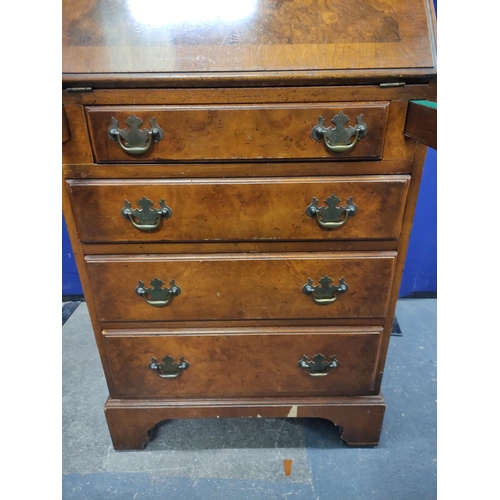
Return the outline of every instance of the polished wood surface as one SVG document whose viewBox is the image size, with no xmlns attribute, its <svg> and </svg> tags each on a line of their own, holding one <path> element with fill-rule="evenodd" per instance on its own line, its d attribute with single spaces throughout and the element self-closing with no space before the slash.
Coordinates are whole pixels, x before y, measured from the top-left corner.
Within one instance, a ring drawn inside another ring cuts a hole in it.
<svg viewBox="0 0 500 500">
<path fill-rule="evenodd" d="M 326 158 L 333 161 L 348 158 L 380 158 L 387 120 L 388 102 L 354 104 L 350 103 L 309 104 L 306 108 L 279 104 L 259 106 L 188 106 L 143 107 L 139 106 L 115 107 L 88 107 L 90 133 L 97 162 L 129 162 L 181 160 L 205 160 L 282 159 Z M 317 124 L 320 116 L 325 119 L 325 127 L 332 126 L 331 121 L 341 111 L 351 119 L 347 126 L 355 127 L 357 116 L 362 115 L 368 129 L 367 137 L 359 140 L 352 150 L 344 153 L 331 153 L 324 145 L 311 137 L 311 130 Z M 149 121 L 153 118 L 165 134 L 163 139 L 152 145 L 146 153 L 139 155 L 125 153 L 119 144 L 110 139 L 107 132 L 114 118 L 118 121 L 120 129 L 129 129 L 125 122 L 131 115 L 137 116 L 143 123 L 142 128 L 150 129 Z"/>
<path fill-rule="evenodd" d="M 333 240 L 285 241 L 281 240 L 263 241 L 250 241 L 240 242 L 224 241 L 196 243 L 191 242 L 187 243 L 171 242 L 167 243 L 136 243 L 132 245 L 128 243 L 109 243 L 81 244 L 86 255 L 140 254 L 179 254 L 183 253 L 198 254 L 251 252 L 266 253 L 278 251 L 285 252 L 330 252 L 337 251 L 341 252 L 352 251 L 397 251 L 400 246 L 399 240 Z"/>
<path fill-rule="evenodd" d="M 363 102 L 376 100 L 381 101 L 407 101 L 411 99 L 437 99 L 437 86 L 435 82 L 427 84 L 410 84 L 399 86 L 358 85 L 354 86 L 339 85 L 321 86 L 268 86 L 261 88 L 192 88 L 188 89 L 168 88 L 146 88 L 94 89 L 88 92 L 74 92 L 62 89 L 62 98 L 67 105 L 76 105 L 89 106 L 100 105 L 125 106 L 135 102 L 142 105 L 209 105 L 233 103 L 238 104 L 255 104 L 331 102 Z"/>
<path fill-rule="evenodd" d="M 148 429 L 169 418 L 281 417 L 326 417 L 343 429 L 342 439 L 352 446 L 376 445 L 380 438 L 385 405 L 380 388 L 425 156 L 422 135 L 412 134 L 412 100 L 436 100 L 435 18 L 431 1 L 363 0 L 296 0 L 196 1 L 187 7 L 171 1 L 147 4 L 134 0 L 63 0 L 63 193 L 64 211 L 110 396 L 104 410 L 115 449 L 138 449 L 149 441 Z M 341 108 L 353 122 L 362 112 L 370 132 L 350 153 L 332 154 L 310 137 L 321 113 L 327 124 Z M 139 116 L 147 129 L 153 115 L 167 135 L 142 156 L 130 156 L 106 136 L 111 117 L 118 118 L 120 128 L 131 112 Z M 144 195 L 157 205 L 163 197 L 174 213 L 155 233 L 139 233 L 120 214 L 125 198 L 134 204 Z M 351 195 L 359 210 L 340 230 L 325 231 L 303 213 L 314 195 L 321 205 L 333 191 L 344 205 Z M 152 307 L 134 292 L 141 279 L 147 288 L 156 276 L 168 284 L 173 278 L 182 291 L 167 307 Z M 324 275 L 345 280 L 350 289 L 331 304 L 319 305 L 301 290 L 310 277 L 316 286 Z M 315 356 L 315 348 L 325 356 L 336 355 L 340 365 L 327 376 L 314 379 L 296 367 L 301 355 Z M 153 356 L 159 360 L 167 354 L 188 359 L 193 364 L 178 379 L 165 381 L 147 367 Z M 429 127 L 418 119 L 413 123 L 422 130 Z"/>
<path fill-rule="evenodd" d="M 105 414 L 113 445 L 116 450 L 141 449 L 150 441 L 151 437 L 149 430 L 162 421 L 170 419 L 195 418 L 321 418 L 329 420 L 341 428 L 341 438 L 348 446 L 375 446 L 379 442 L 386 405 L 382 395 L 367 396 L 305 398 L 229 398 L 213 400 L 207 399 L 182 400 L 166 399 L 158 400 L 108 399 L 105 405 Z"/>
<path fill-rule="evenodd" d="M 409 96 L 416 95 L 421 97 L 434 96 L 436 92 L 435 85 L 410 85 L 396 88 L 385 88 L 361 86 L 347 87 L 302 88 L 282 89 L 275 88 L 257 89 L 253 88 L 241 89 L 194 89 L 146 90 L 132 89 L 115 91 L 75 92 L 62 92 L 66 110 L 72 114 L 72 120 L 78 120 L 75 126 L 76 135 L 63 145 L 63 165 L 92 164 L 91 176 L 98 175 L 100 167 L 95 166 L 86 122 L 82 109 L 95 109 L 103 97 L 105 104 L 129 102 L 139 104 L 143 99 L 159 106 L 146 106 L 147 110 L 156 107 L 165 108 L 164 104 L 169 104 L 168 109 L 188 110 L 201 109 L 201 106 L 184 106 L 199 103 L 219 103 L 237 109 L 244 103 L 243 109 L 248 109 L 250 103 L 270 104 L 275 103 L 305 103 L 301 106 L 289 105 L 290 109 L 305 109 L 314 104 L 313 108 L 335 106 L 340 103 L 361 107 L 367 102 L 384 103 L 390 98 L 383 150 L 384 163 L 374 162 L 370 165 L 350 161 L 349 153 L 344 153 L 339 157 L 334 153 L 323 159 L 336 163 L 335 172 L 340 174 L 375 173 L 392 173 L 411 172 L 415 144 L 403 136 Z M 160 163 L 156 163 L 151 171 L 156 173 L 152 176 L 181 177 L 204 176 L 245 175 L 256 170 L 256 175 L 289 175 L 302 174 L 302 170 L 295 172 L 291 169 L 292 164 L 288 164 L 288 174 L 285 165 L 271 165 L 266 168 L 257 164 L 244 168 L 234 163 L 219 165 L 211 159 L 209 167 L 186 162 L 181 169 L 173 165 L 163 169 Z M 107 138 L 107 126 L 103 122 L 99 138 L 103 141 L 103 147 L 110 146 L 114 151 L 120 147 Z M 306 138 L 300 133 L 304 127 L 300 124 L 299 139 L 314 142 L 310 136 L 311 129 L 317 122 L 318 116 L 311 116 L 312 123 L 306 124 Z M 320 165 L 310 163 L 307 167 L 309 175 L 326 175 L 330 173 Z M 149 176 L 147 163 L 140 171 L 135 167 L 121 174 L 125 176 L 137 176 L 141 170 Z M 310 149 L 311 154 L 318 155 L 325 149 L 324 145 L 316 143 Z M 139 157 L 132 159 L 121 151 L 122 158 L 134 165 L 140 161 Z M 224 144 L 223 134 L 218 134 L 213 138 L 216 144 Z M 370 130 L 368 136 L 359 141 L 358 147 L 372 136 Z M 287 135 L 277 135 L 279 146 Z M 116 176 L 114 167 L 107 170 L 111 176 Z M 287 124 L 290 118 L 285 117 L 283 123 Z M 259 106 L 259 110 L 265 111 L 265 106 Z M 214 127 L 214 123 L 201 126 Z M 161 146 L 161 141 L 151 147 Z M 87 108 L 82 107 L 84 103 L 89 104 Z M 233 119 L 233 126 L 239 126 Z M 271 146 L 276 151 L 277 144 Z M 137 92 L 144 93 L 143 98 Z M 127 107 L 117 106 L 123 110 Z M 284 125 L 280 122 L 278 129 Z"/>
<path fill-rule="evenodd" d="M 414 166 L 407 201 L 407 208 L 404 215 L 403 224 L 400 236 L 394 276 L 392 286 L 390 293 L 390 303 L 385 320 L 384 335 L 382 340 L 381 351 L 377 373 L 377 383 L 381 384 L 385 366 L 386 358 L 393 327 L 393 323 L 395 318 L 396 306 L 399 296 L 399 292 L 411 233 L 413 220 L 415 213 L 415 208 L 417 203 L 420 185 L 422 178 L 427 148 L 420 144 L 416 144 L 415 151 Z M 435 210 L 437 207 L 428 207 L 429 210 Z"/>
<path fill-rule="evenodd" d="M 62 143 L 64 143 L 70 140 L 71 136 L 67 119 L 64 107 L 63 105 L 62 110 Z"/>
<path fill-rule="evenodd" d="M 434 149 L 437 149 L 437 104 L 429 101 L 411 101 L 408 106 L 408 110 L 404 133 L 408 137 L 416 140 Z"/>
<path fill-rule="evenodd" d="M 395 260 L 395 254 L 390 252 L 349 254 L 327 253 L 318 255 L 313 253 L 301 254 L 242 254 L 157 256 L 153 255 L 135 256 L 87 256 L 88 271 L 97 301 L 98 314 L 101 321 L 180 321 L 184 320 L 294 318 L 381 318 L 385 316 Z M 310 277 L 315 286 L 319 286 L 318 280 L 326 275 L 333 279 L 336 286 L 343 276 L 350 289 L 334 303 L 327 305 L 320 305 L 313 302 L 312 298 L 301 290 Z M 153 307 L 134 292 L 140 279 L 148 288 L 154 277 L 162 280 L 167 288 L 172 279 L 182 291 L 167 307 Z"/>
<path fill-rule="evenodd" d="M 298 0 L 293 2 L 268 0 L 242 0 L 238 2 L 193 0 L 188 8 L 177 2 L 160 2 L 146 6 L 139 0 L 117 3 L 110 0 L 64 0 L 63 5 L 63 74 L 94 75 L 94 82 L 114 79 L 114 86 L 136 85 L 141 76 L 158 75 L 184 85 L 205 86 L 217 74 L 218 81 L 235 78 L 249 82 L 258 78 L 262 82 L 276 81 L 282 78 L 319 78 L 314 74 L 324 72 L 328 78 L 345 77 L 357 71 L 357 78 L 382 69 L 397 76 L 405 72 L 410 75 L 418 70 L 428 79 L 435 73 L 432 3 L 427 0 L 404 2 L 396 0 L 358 0 L 346 3 L 342 0 Z"/>
<path fill-rule="evenodd" d="M 71 164 L 63 166 L 64 177 L 70 179 L 174 179 L 181 179 L 238 177 L 242 178 L 255 177 L 323 176 L 405 174 L 411 174 L 413 165 L 414 148 L 415 144 L 412 140 L 413 151 L 409 148 L 404 152 L 405 156 L 412 157 L 401 160 L 371 161 L 339 161 L 331 162 L 327 161 L 259 162 L 250 163 L 246 162 L 228 163 L 165 163 L 149 164 L 145 163 L 117 164 Z"/>
<path fill-rule="evenodd" d="M 238 241 L 281 240 L 396 239 L 399 234 L 409 182 L 409 176 L 371 177 L 283 178 L 277 179 L 229 179 L 209 180 L 99 181 L 92 180 L 68 181 L 72 204 L 82 242 L 135 242 Z M 172 217 L 162 220 L 158 229 L 148 232 L 138 229 L 120 214 L 127 199 L 134 209 L 143 197 L 147 197 L 158 210 L 162 199 L 172 210 Z M 316 197 L 319 207 L 326 207 L 325 200 L 333 194 L 340 200 L 338 205 L 345 207 L 350 197 L 358 208 L 357 213 L 348 219 L 342 227 L 332 230 L 321 228 L 316 219 L 306 216 L 306 209 Z"/>
<path fill-rule="evenodd" d="M 243 397 L 328 396 L 368 394 L 372 393 L 381 330 L 345 329 L 314 329 L 306 328 L 282 328 L 275 331 L 241 329 L 232 331 L 228 330 L 169 333 L 158 331 L 147 334 L 135 331 L 114 333 L 105 332 L 105 342 L 112 367 L 117 397 L 130 398 L 202 398 L 208 395 L 213 398 Z M 181 355 L 190 365 L 178 378 L 164 379 L 148 367 L 153 357 L 160 363 L 165 355 L 171 356 L 177 364 Z M 332 355 L 338 362 L 338 367 L 334 368 L 325 376 L 310 376 L 307 370 L 299 367 L 298 363 L 305 354 L 309 360 L 321 352 L 329 362 Z"/>
<path fill-rule="evenodd" d="M 64 111 L 68 124 L 68 128 L 71 132 L 70 140 L 63 142 L 62 147 L 62 164 L 86 164 L 93 163 L 93 156 L 88 135 L 87 124 L 83 107 L 76 105 L 64 105 Z"/>
</svg>

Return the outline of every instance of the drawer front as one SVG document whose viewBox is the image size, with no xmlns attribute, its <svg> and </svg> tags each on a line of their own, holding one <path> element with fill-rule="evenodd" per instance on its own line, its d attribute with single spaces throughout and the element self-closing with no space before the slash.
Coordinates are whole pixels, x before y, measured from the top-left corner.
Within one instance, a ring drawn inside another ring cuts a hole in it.
<svg viewBox="0 0 500 500">
<path fill-rule="evenodd" d="M 382 329 L 371 328 L 361 329 L 340 329 L 283 328 L 278 331 L 243 329 L 229 332 L 222 330 L 198 334 L 193 331 L 182 334 L 175 332 L 166 333 L 105 332 L 105 343 L 116 389 L 119 397 L 136 398 L 228 397 L 325 396 L 369 394 L 373 388 Z"/>
<path fill-rule="evenodd" d="M 315 159 L 342 160 L 349 158 L 381 159 L 388 114 L 388 102 L 337 103 L 306 104 L 301 106 L 278 104 L 273 105 L 151 106 L 87 107 L 87 113 L 92 144 L 96 162 L 135 162 L 264 159 Z M 311 134 L 314 127 L 320 123 L 320 116 L 324 121 L 323 129 L 331 129 L 327 135 L 328 148 L 321 132 L 314 139 Z M 352 145 L 356 138 L 355 128 L 362 127 L 356 144 Z M 338 152 L 341 147 L 349 146 L 348 151 Z"/>
<path fill-rule="evenodd" d="M 395 252 L 356 252 L 350 253 L 323 253 L 188 255 L 87 256 L 86 261 L 98 318 L 103 321 L 169 321 L 332 318 L 381 318 L 385 315 L 389 298 L 396 254 Z M 342 285 L 342 277 L 348 287 Z"/>
<path fill-rule="evenodd" d="M 259 179 L 224 179 L 216 181 L 208 179 L 180 180 L 74 180 L 66 181 L 81 241 L 86 242 L 133 242 L 196 241 L 321 240 L 395 239 L 399 236 L 409 183 L 409 176 L 346 177 Z M 162 199 L 170 211 L 164 215 L 160 213 Z M 316 214 L 309 208 L 315 198 L 317 202 Z"/>
</svg>

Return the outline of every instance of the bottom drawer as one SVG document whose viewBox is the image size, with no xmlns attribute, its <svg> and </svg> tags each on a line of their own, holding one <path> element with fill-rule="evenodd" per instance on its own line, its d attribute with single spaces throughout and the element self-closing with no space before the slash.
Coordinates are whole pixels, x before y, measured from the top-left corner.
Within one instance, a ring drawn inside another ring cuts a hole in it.
<svg viewBox="0 0 500 500">
<path fill-rule="evenodd" d="M 359 395 L 373 393 L 379 348 L 382 335 L 382 327 L 344 328 L 314 328 L 284 327 L 280 328 L 241 329 L 156 331 L 148 330 L 121 331 L 111 330 L 103 332 L 117 397 L 132 398 L 202 398 Z"/>
</svg>

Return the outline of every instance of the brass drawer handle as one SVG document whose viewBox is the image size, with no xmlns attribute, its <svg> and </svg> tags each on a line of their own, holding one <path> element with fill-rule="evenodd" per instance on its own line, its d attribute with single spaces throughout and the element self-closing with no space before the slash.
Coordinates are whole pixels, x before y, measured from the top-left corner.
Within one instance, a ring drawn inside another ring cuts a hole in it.
<svg viewBox="0 0 500 500">
<path fill-rule="evenodd" d="M 339 363 L 335 356 L 331 356 L 329 362 L 325 356 L 318 352 L 309 362 L 306 355 L 303 355 L 302 359 L 298 363 L 299 367 L 307 370 L 310 376 L 326 376 L 333 369 L 338 367 Z"/>
<path fill-rule="evenodd" d="M 330 304 L 336 301 L 339 296 L 347 292 L 349 288 L 342 277 L 339 281 L 339 286 L 330 285 L 334 281 L 328 276 L 326 275 L 319 280 L 320 286 L 312 286 L 313 281 L 310 277 L 301 290 L 306 294 L 310 295 L 315 303 L 322 305 Z"/>
<path fill-rule="evenodd" d="M 173 299 L 173 298 L 181 293 L 181 289 L 175 284 L 175 280 L 170 280 L 170 288 L 161 288 L 164 282 L 158 278 L 154 278 L 150 283 L 154 288 L 146 288 L 143 282 L 140 279 L 138 285 L 134 291 L 140 296 L 150 305 L 156 307 L 163 307 L 168 305 Z"/>
<path fill-rule="evenodd" d="M 173 358 L 167 354 L 163 359 L 163 363 L 159 363 L 153 356 L 151 361 L 148 365 L 150 369 L 154 371 L 162 378 L 177 378 L 181 375 L 183 371 L 189 368 L 190 364 L 181 356 L 179 362 L 180 363 L 175 363 Z"/>
<path fill-rule="evenodd" d="M 317 222 L 323 229 L 337 229 L 343 226 L 347 222 L 348 218 L 354 216 L 356 213 L 358 208 L 352 201 L 353 197 L 347 198 L 347 206 L 338 206 L 340 199 L 333 193 L 324 201 L 329 207 L 318 207 L 318 199 L 314 196 L 311 204 L 307 207 L 305 212 L 307 216 L 312 218 L 316 217 Z"/>
<path fill-rule="evenodd" d="M 119 144 L 123 151 L 129 154 L 140 155 L 146 152 L 151 146 L 153 142 L 158 142 L 164 138 L 164 131 L 157 125 L 154 117 L 149 120 L 151 126 L 150 130 L 144 129 L 140 130 L 140 126 L 143 124 L 142 120 L 133 114 L 126 119 L 125 124 L 129 126 L 130 130 L 118 128 L 118 121 L 113 116 L 111 119 L 112 124 L 108 129 L 108 137 Z"/>
<path fill-rule="evenodd" d="M 324 128 L 325 122 L 323 117 L 318 117 L 318 124 L 312 129 L 311 134 L 314 140 L 321 142 L 322 139 L 325 145 L 330 152 L 341 153 L 352 150 L 360 139 L 364 138 L 368 133 L 368 128 L 363 119 L 363 113 L 356 118 L 357 123 L 355 127 L 350 126 L 346 127 L 350 120 L 348 116 L 341 111 L 331 120 L 335 127 Z M 354 139 L 351 143 L 350 140 L 354 135 Z"/>
<path fill-rule="evenodd" d="M 145 197 L 144 197 L 136 203 L 141 209 L 131 209 L 131 203 L 127 200 L 125 200 L 125 205 L 122 210 L 121 213 L 123 217 L 131 222 L 135 228 L 145 232 L 150 232 L 158 228 L 162 219 L 169 219 L 172 215 L 172 209 L 165 204 L 165 200 L 159 201 L 160 209 L 152 209 L 153 202 Z M 139 223 L 136 223 L 134 219 L 137 219 Z"/>
</svg>

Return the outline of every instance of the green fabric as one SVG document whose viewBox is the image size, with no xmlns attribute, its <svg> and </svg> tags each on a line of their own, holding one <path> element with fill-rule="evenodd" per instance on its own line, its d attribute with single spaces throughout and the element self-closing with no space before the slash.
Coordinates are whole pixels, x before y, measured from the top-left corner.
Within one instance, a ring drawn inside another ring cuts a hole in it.
<svg viewBox="0 0 500 500">
<path fill-rule="evenodd" d="M 437 103 L 435 102 L 430 101 L 426 100 L 411 100 L 410 102 L 416 103 L 416 104 L 428 107 L 437 110 Z"/>
</svg>

